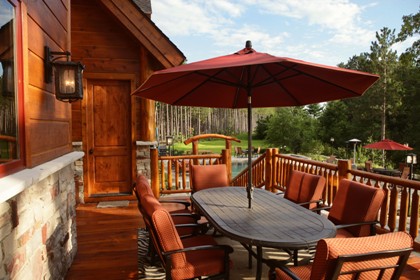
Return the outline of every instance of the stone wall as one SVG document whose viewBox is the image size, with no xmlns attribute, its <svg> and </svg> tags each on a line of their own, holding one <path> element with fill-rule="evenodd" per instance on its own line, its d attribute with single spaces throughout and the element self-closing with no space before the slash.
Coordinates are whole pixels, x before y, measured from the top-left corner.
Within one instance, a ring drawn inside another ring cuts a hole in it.
<svg viewBox="0 0 420 280">
<path fill-rule="evenodd" d="M 74 164 L 75 164 L 74 169 L 75 174 L 74 175 L 75 184 L 76 188 L 75 187 L 76 193 L 76 199 L 77 203 L 85 203 L 84 198 L 84 186 L 83 165 L 83 158 L 79 158 L 81 159 L 76 160 Z M 82 152 L 83 151 L 82 142 L 73 142 L 73 150 L 76 151 Z"/>
<path fill-rule="evenodd" d="M 77 251 L 76 230 L 76 215 L 75 186 L 73 164 L 70 164 L 55 172 L 11 198 L 4 202 L 0 203 L 0 279 L 63 279 L 72 263 Z"/>
<path fill-rule="evenodd" d="M 157 142 L 136 141 L 136 165 L 137 175 L 141 174 L 147 177 L 147 178 L 151 178 L 150 157 L 150 147 L 153 147 L 157 145 Z"/>
</svg>

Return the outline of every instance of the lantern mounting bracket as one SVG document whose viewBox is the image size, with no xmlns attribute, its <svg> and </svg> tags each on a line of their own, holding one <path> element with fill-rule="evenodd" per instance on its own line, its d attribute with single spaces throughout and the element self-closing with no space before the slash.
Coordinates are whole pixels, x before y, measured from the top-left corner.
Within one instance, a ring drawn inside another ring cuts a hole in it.
<svg viewBox="0 0 420 280">
<path fill-rule="evenodd" d="M 66 57 L 67 61 L 71 61 L 69 60 L 71 54 L 69 51 L 61 52 L 55 51 L 51 51 L 49 47 L 45 45 L 44 50 L 44 66 L 45 64 L 44 71 L 44 78 L 46 83 L 48 83 L 48 84 L 52 82 L 53 68 L 54 61 L 61 58 Z M 53 57 L 56 56 L 58 57 Z"/>
</svg>

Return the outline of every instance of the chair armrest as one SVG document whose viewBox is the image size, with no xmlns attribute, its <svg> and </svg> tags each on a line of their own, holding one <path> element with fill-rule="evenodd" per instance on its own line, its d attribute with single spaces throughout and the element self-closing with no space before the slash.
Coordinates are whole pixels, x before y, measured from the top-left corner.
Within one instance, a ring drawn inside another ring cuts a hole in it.
<svg viewBox="0 0 420 280">
<path fill-rule="evenodd" d="M 190 217 L 196 221 L 200 220 L 201 218 L 202 217 L 198 214 L 194 213 L 171 213 L 169 214 L 173 217 Z"/>
<path fill-rule="evenodd" d="M 168 277 L 168 273 L 170 273 L 172 265 L 171 262 L 171 255 L 178 253 L 195 251 L 212 250 L 223 250 L 224 252 L 224 271 L 226 271 L 230 269 L 230 263 L 229 254 L 233 252 L 233 248 L 231 246 L 227 245 L 200 245 L 202 246 L 197 246 L 189 247 L 182 249 L 170 251 L 162 252 L 162 256 L 164 257 L 165 261 L 165 269 Z"/>
<path fill-rule="evenodd" d="M 185 209 L 186 209 L 191 206 L 191 203 L 187 201 L 179 200 L 159 200 L 160 203 L 169 203 L 180 204 L 184 205 Z"/>
<path fill-rule="evenodd" d="M 319 207 L 311 209 L 310 210 L 319 214 L 323 210 L 330 211 L 328 210 L 332 207 L 330 206 L 323 206 Z"/>
<path fill-rule="evenodd" d="M 298 205 L 302 205 L 301 206 L 313 203 L 317 203 L 317 205 L 318 205 L 324 201 L 321 199 L 318 200 L 313 200 L 305 202 L 299 203 L 298 204 Z M 318 208 L 319 207 L 315 208 L 318 209 Z"/>
<path fill-rule="evenodd" d="M 286 266 L 283 265 L 275 267 L 281 270 L 291 278 L 291 279 L 296 280 L 300 280 L 300 278 L 291 271 L 287 266 Z M 276 279 L 276 274 L 275 270 L 270 270 L 270 279 Z"/>
<path fill-rule="evenodd" d="M 180 236 L 181 239 L 184 238 L 198 235 L 200 233 L 205 229 L 207 225 L 205 224 L 197 224 L 193 223 L 195 224 L 176 224 L 175 227 L 176 229 L 181 228 L 191 228 L 193 233 Z"/>
<path fill-rule="evenodd" d="M 376 234 L 375 225 L 380 222 L 378 221 L 368 221 L 364 222 L 349 224 L 342 224 L 336 225 L 336 229 L 344 229 L 349 227 L 365 225 L 370 225 L 370 235 L 374 235 Z"/>
<path fill-rule="evenodd" d="M 233 248 L 231 246 L 227 245 L 224 245 L 218 244 L 216 245 L 204 245 L 194 246 L 176 250 L 170 251 L 162 252 L 162 255 L 166 257 L 166 256 L 170 256 L 170 255 L 183 252 L 187 252 L 201 250 L 222 250 L 226 253 L 224 254 L 229 254 L 233 252 Z"/>
</svg>

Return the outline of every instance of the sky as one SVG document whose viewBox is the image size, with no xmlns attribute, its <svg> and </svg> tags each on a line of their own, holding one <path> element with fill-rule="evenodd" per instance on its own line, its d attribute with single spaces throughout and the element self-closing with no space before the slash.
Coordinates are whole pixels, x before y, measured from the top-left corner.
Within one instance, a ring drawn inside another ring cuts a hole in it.
<svg viewBox="0 0 420 280">
<path fill-rule="evenodd" d="M 243 48 L 247 40 L 251 40 L 253 47 L 256 51 L 269 53 L 273 55 L 294 58 L 329 65 L 336 65 L 342 62 L 346 62 L 354 55 L 370 51 L 371 43 L 376 40 L 375 33 L 380 31 L 384 27 L 395 29 L 397 35 L 401 27 L 403 16 L 418 13 L 420 6 L 420 2 L 415 0 L 250 0 L 152 0 L 152 20 L 164 33 L 183 53 L 187 57 L 187 63 L 233 53 Z M 400 53 L 417 38 L 412 38 L 410 42 L 396 45 L 395 49 Z"/>
</svg>

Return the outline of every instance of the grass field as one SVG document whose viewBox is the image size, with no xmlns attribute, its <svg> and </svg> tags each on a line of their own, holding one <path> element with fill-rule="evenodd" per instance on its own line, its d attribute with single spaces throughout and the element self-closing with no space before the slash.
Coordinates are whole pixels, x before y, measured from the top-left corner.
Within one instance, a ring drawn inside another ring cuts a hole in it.
<svg viewBox="0 0 420 280">
<path fill-rule="evenodd" d="M 221 139 L 212 139 L 208 140 L 199 140 L 199 151 L 210 151 L 213 153 L 220 153 L 225 147 L 225 140 Z M 184 154 L 188 151 L 192 151 L 192 144 L 186 145 L 181 142 L 179 143 L 175 143 L 173 148 L 174 150 L 173 154 L 175 155 L 180 154 Z M 257 147 L 261 147 L 261 149 L 265 149 L 270 147 L 262 140 L 252 140 L 252 146 Z M 244 149 L 248 149 L 248 141 L 242 139 L 240 143 L 232 141 L 232 145 L 233 149 L 238 146 Z"/>
</svg>

